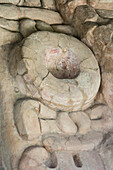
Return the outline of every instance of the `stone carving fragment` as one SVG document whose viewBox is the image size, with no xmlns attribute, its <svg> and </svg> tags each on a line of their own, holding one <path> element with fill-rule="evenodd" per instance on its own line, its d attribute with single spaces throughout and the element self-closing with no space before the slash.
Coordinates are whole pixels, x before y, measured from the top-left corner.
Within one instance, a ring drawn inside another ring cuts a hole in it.
<svg viewBox="0 0 113 170">
<path fill-rule="evenodd" d="M 47 32 L 39 32 L 35 34 L 33 34 L 24 41 L 24 42 L 19 48 L 21 49 L 22 53 L 15 56 L 14 57 L 16 59 L 17 63 L 15 63 L 15 69 L 19 63 L 15 57 L 21 58 L 19 62 L 22 60 L 26 69 L 22 69 L 28 71 L 21 75 L 23 81 L 26 87 L 26 95 L 29 95 L 28 91 L 30 92 L 30 96 L 35 97 L 36 93 L 38 93 L 38 100 L 55 110 L 60 111 L 58 110 L 69 111 L 83 110 L 90 106 L 94 99 L 98 91 L 100 83 L 100 75 L 98 66 L 97 62 L 92 53 L 85 45 L 74 38 L 66 36 L 66 35 Z M 19 75 L 18 69 L 16 70 L 10 66 L 10 70 L 13 75 L 14 76 L 18 77 Z M 19 87 L 20 92 L 23 93 L 20 85 Z M 12 61 L 14 61 L 13 57 L 14 56 L 10 56 Z"/>
</svg>

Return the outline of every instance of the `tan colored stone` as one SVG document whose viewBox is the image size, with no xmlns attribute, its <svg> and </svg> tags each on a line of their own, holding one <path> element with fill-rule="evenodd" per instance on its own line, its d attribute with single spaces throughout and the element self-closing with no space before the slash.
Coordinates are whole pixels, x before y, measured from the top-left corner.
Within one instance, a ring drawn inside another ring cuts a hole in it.
<svg viewBox="0 0 113 170">
<path fill-rule="evenodd" d="M 20 21 L 20 30 L 21 34 L 25 37 L 29 36 L 30 34 L 37 31 L 36 26 L 35 28 L 36 22 L 35 21 L 28 19 L 24 19 Z"/>
<path fill-rule="evenodd" d="M 37 114 L 38 111 L 39 113 L 39 103 L 35 101 L 31 100 L 32 101 L 27 100 L 29 101 L 24 101 L 21 103 L 17 104 L 17 106 L 15 108 L 15 112 L 14 114 L 16 126 L 21 137 L 26 140 L 32 140 L 38 138 L 41 134 L 40 130 L 40 126 Z M 36 106 L 38 107 L 35 107 Z"/>
<path fill-rule="evenodd" d="M 101 119 L 103 115 L 103 111 L 104 113 L 106 109 L 106 106 L 104 105 L 97 105 L 93 107 L 92 108 L 87 110 L 86 112 L 87 112 L 91 120 Z"/>
<path fill-rule="evenodd" d="M 5 29 L 1 28 L 0 29 L 0 33 L 1 31 L 0 38 L 0 47 L 2 45 L 9 44 L 21 41 L 22 39 L 22 37 L 20 33 L 11 32 Z"/>
<path fill-rule="evenodd" d="M 38 167 L 38 170 L 46 170 L 47 166 L 46 168 L 45 162 L 48 160 L 49 156 L 49 153 L 42 147 L 36 147 L 32 148 L 32 147 L 30 148 L 24 152 L 22 157 L 21 158 L 19 165 L 19 170 L 36 170 Z"/>
<path fill-rule="evenodd" d="M 77 6 L 86 5 L 86 3 L 87 5 L 86 0 L 78 0 L 80 1 L 76 0 L 67 2 L 66 0 L 64 1 L 60 0 L 56 0 L 56 5 L 58 9 L 63 17 L 64 20 L 69 23 L 72 21 L 73 16 L 75 9 Z"/>
<path fill-rule="evenodd" d="M 48 23 L 49 24 L 59 24 L 63 23 L 63 21 L 59 13 L 57 12 L 52 11 L 44 9 L 43 10 L 38 8 L 33 8 L 19 7 L 11 5 L 0 5 L 0 17 L 2 17 L 8 19 L 18 20 L 19 19 L 28 18 L 34 20 L 41 20 Z"/>
<path fill-rule="evenodd" d="M 25 0 L 25 3 L 24 1 L 23 5 L 28 6 L 37 7 L 41 7 L 41 3 L 40 0 L 31 0 L 33 1 L 29 0 Z"/>
<path fill-rule="evenodd" d="M 109 131 L 113 128 L 113 114 L 112 110 L 110 110 L 107 106 L 103 106 L 102 109 L 102 117 L 101 118 L 96 120 L 96 119 L 91 121 L 91 128 L 96 131 L 108 132 Z"/>
<path fill-rule="evenodd" d="M 85 135 L 79 136 L 80 137 L 76 136 L 71 136 L 65 137 L 61 135 L 56 134 L 58 135 L 53 134 L 44 136 L 42 140 L 44 146 L 47 150 L 51 152 L 56 151 L 72 151 L 74 154 L 74 152 L 79 153 L 81 151 L 85 151 L 92 150 L 97 146 L 99 145 L 103 138 L 103 137 L 102 133 L 91 131 L 93 132 L 90 132 Z"/>
<path fill-rule="evenodd" d="M 102 76 L 102 88 L 103 88 L 102 92 L 104 96 L 104 98 L 106 102 L 110 108 L 113 108 L 113 73 L 111 72 L 109 73 L 103 73 Z"/>
<path fill-rule="evenodd" d="M 56 120 L 45 120 L 41 119 L 40 121 L 41 125 L 42 134 L 53 133 L 61 133 L 60 129 L 58 128 Z"/>
<path fill-rule="evenodd" d="M 76 125 L 77 123 L 77 125 L 79 129 L 79 131 L 77 131 L 81 134 L 84 134 L 88 132 L 90 129 L 91 122 L 88 116 L 86 116 L 88 115 L 83 112 L 72 112 L 74 113 L 70 113 L 70 116 L 72 120 L 73 120 Z"/>
<path fill-rule="evenodd" d="M 10 21 L 4 18 L 0 18 L 0 27 L 6 29 L 10 31 L 14 31 L 19 32 L 19 22 L 17 21 Z"/>
<path fill-rule="evenodd" d="M 36 26 L 38 30 L 45 31 L 49 31 L 53 32 L 54 31 L 52 27 L 53 26 L 51 26 L 48 24 L 42 21 L 36 21 Z"/>
<path fill-rule="evenodd" d="M 90 3 L 88 4 L 97 9 L 104 9 L 109 10 L 113 10 L 113 0 L 106 0 L 108 1 L 102 0 L 89 0 L 88 2 Z"/>
<path fill-rule="evenodd" d="M 40 109 L 39 118 L 46 119 L 56 119 L 56 112 L 55 111 L 50 109 L 46 106 L 42 104 L 40 104 Z"/>
<path fill-rule="evenodd" d="M 75 29 L 69 25 L 52 25 L 53 28 L 55 32 L 62 33 L 66 34 L 71 35 L 77 36 L 77 34 Z"/>
<path fill-rule="evenodd" d="M 6 4 L 10 3 L 16 5 L 18 5 L 19 1 L 20 0 L 0 0 L 0 3 L 4 3 L 2 4 L 6 3 Z"/>
<path fill-rule="evenodd" d="M 42 0 L 42 4 L 43 8 L 51 9 L 52 10 L 56 10 L 55 1 L 56 0 Z"/>
<path fill-rule="evenodd" d="M 57 117 L 58 126 L 61 130 L 63 132 L 66 134 L 71 135 L 75 135 L 77 131 L 77 127 L 74 123 L 70 118 L 68 114 L 69 113 L 64 112 L 60 112 Z"/>
<path fill-rule="evenodd" d="M 106 18 L 113 19 L 113 10 L 109 10 L 108 8 L 108 10 L 104 9 L 97 9 L 96 11 L 98 12 L 99 16 L 103 17 L 105 19 Z"/>
<path fill-rule="evenodd" d="M 56 111 L 62 110 L 63 111 L 72 111 L 83 110 L 89 107 L 93 101 L 98 91 L 100 83 L 100 74 L 98 64 L 91 51 L 82 43 L 76 39 L 72 37 L 62 34 L 47 32 L 41 32 L 43 31 L 32 34 L 24 41 L 24 45 L 23 43 L 20 53 L 23 54 L 17 57 L 21 59 L 16 59 L 15 68 L 18 62 L 23 61 L 27 71 L 27 77 L 24 76 L 25 83 L 27 87 L 31 93 L 31 96 L 36 97 L 35 94 L 38 93 L 38 99 L 43 103 L 51 108 Z M 67 63 L 66 68 L 61 66 L 60 62 L 65 64 Z M 13 61 L 13 55 L 10 59 Z M 67 62 L 68 58 L 71 61 Z M 52 56 L 56 59 L 54 61 Z M 13 54 L 15 59 L 16 56 L 12 53 Z M 16 70 L 12 72 L 16 73 Z M 27 78 L 28 76 L 28 82 Z M 69 58 L 68 57 L 69 54 Z"/>
<path fill-rule="evenodd" d="M 100 155 L 102 160 L 104 163 L 105 168 L 109 170 L 109 169 L 112 170 L 113 168 L 113 163 L 112 159 L 113 155 L 113 133 L 112 132 L 110 133 L 106 133 L 108 134 L 104 135 L 104 138 L 101 145 L 99 146 L 97 151 L 98 151 Z"/>
</svg>

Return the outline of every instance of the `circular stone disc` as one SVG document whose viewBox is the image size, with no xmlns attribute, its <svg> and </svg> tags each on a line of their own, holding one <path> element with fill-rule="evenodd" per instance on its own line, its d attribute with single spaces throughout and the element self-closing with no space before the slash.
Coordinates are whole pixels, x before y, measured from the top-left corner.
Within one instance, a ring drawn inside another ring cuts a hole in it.
<svg viewBox="0 0 113 170">
<path fill-rule="evenodd" d="M 98 91 L 100 84 L 100 74 L 98 64 L 93 54 L 89 48 L 76 38 L 68 36 L 63 34 L 46 32 L 38 32 L 29 36 L 25 41 L 22 47 L 22 59 L 25 65 L 27 71 L 27 75 L 30 79 L 32 83 L 40 94 L 39 100 L 43 103 L 55 110 L 72 111 L 83 110 L 89 107 L 93 101 Z M 24 78 L 26 76 L 24 73 Z M 26 84 L 30 82 L 26 82 Z"/>
</svg>

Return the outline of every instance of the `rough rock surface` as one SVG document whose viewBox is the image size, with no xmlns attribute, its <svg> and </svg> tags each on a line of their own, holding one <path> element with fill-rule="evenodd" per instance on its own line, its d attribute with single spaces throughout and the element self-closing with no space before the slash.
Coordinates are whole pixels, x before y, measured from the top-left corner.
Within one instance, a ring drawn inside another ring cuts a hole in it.
<svg viewBox="0 0 113 170">
<path fill-rule="evenodd" d="M 57 170 L 89 170 L 112 170 L 113 168 L 113 102 L 113 49 L 113 0 L 60 0 L 26 0 L 0 0 L 0 130 L 0 170 L 48 170 L 52 169 Z"/>
<path fill-rule="evenodd" d="M 16 74 L 20 74 L 22 76 L 21 80 L 25 81 L 25 86 L 28 87 L 32 97 L 36 97 L 42 102 L 50 107 L 55 110 L 72 111 L 83 110 L 89 107 L 93 101 L 98 91 L 100 84 L 100 77 L 99 68 L 96 60 L 91 51 L 82 43 L 76 39 L 65 35 L 47 32 L 40 32 L 33 34 L 27 38 L 22 46 L 22 59 L 19 52 L 19 56 L 12 56 L 11 57 L 10 66 L 13 60 L 19 62 L 15 64 L 15 69 L 18 68 L 15 71 L 12 67 L 10 70 L 13 76 L 19 76 Z M 21 74 L 19 72 L 18 66 L 20 62 L 24 62 L 23 66 L 24 68 L 19 70 L 28 70 L 26 75 L 26 71 Z M 20 83 L 19 88 L 20 92 L 23 93 L 21 83 L 24 84 L 23 82 L 17 81 Z M 20 61 L 17 61 L 16 57 L 20 58 Z M 37 50 L 37 45 L 40 49 L 40 51 Z M 13 55 L 13 50 L 11 54 Z M 15 47 L 14 50 L 15 53 Z M 54 56 L 54 61 L 53 59 Z M 35 67 L 34 65 L 35 62 Z"/>
</svg>

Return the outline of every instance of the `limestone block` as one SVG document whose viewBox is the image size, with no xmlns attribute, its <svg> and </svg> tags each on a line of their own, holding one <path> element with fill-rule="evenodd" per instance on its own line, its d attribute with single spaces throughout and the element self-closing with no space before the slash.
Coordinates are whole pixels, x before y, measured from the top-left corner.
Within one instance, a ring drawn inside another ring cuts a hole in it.
<svg viewBox="0 0 113 170">
<path fill-rule="evenodd" d="M 52 29 L 53 28 L 55 32 L 62 33 L 70 35 L 76 36 L 77 34 L 75 29 L 69 25 L 52 25 Z"/>
<path fill-rule="evenodd" d="M 6 3 L 6 4 L 10 3 L 16 5 L 19 3 L 19 0 L 0 0 L 0 3 L 4 3 L 2 4 Z"/>
<path fill-rule="evenodd" d="M 24 19 L 20 21 L 20 30 L 21 34 L 25 37 L 29 36 L 30 34 L 37 31 L 36 27 L 34 26 L 36 25 L 35 21 L 28 19 Z"/>
<path fill-rule="evenodd" d="M 46 120 L 40 119 L 41 126 L 42 134 L 55 133 L 61 133 L 61 132 L 58 126 L 57 127 L 57 123 L 56 120 Z"/>
<path fill-rule="evenodd" d="M 90 5 L 95 8 L 98 9 L 104 9 L 109 10 L 113 10 L 113 0 L 106 0 L 108 1 L 104 0 L 90 0 L 88 1 L 89 5 Z"/>
<path fill-rule="evenodd" d="M 63 132 L 69 135 L 75 135 L 77 131 L 77 127 L 74 123 L 70 118 L 68 114 L 69 113 L 64 112 L 66 113 L 60 112 L 57 117 L 57 119 L 58 125 L 62 132 Z"/>
<path fill-rule="evenodd" d="M 4 18 L 0 18 L 0 27 L 6 29 L 10 31 L 14 31 L 19 32 L 19 22 L 17 21 L 10 21 Z"/>
<path fill-rule="evenodd" d="M 45 31 L 49 31 L 53 32 L 54 31 L 52 27 L 48 24 L 42 21 L 36 21 L 36 26 L 38 30 Z"/>
<path fill-rule="evenodd" d="M 73 123 L 76 123 L 79 129 L 79 133 L 82 134 L 83 134 L 87 133 L 90 129 L 91 122 L 88 116 L 86 116 L 88 115 L 83 112 L 72 112 L 74 113 L 70 113 L 70 115 L 71 119 L 75 122 Z"/>
<path fill-rule="evenodd" d="M 18 104 L 18 102 L 16 108 L 15 106 L 15 111 L 14 115 L 16 126 L 21 137 L 25 140 L 31 140 L 35 139 L 39 137 L 41 133 L 40 130 L 40 124 L 38 119 L 38 115 L 37 115 L 39 111 L 39 103 L 35 101 L 31 100 L 27 101 L 23 101 L 23 102 Z"/>
<path fill-rule="evenodd" d="M 105 105 L 97 105 L 93 107 L 92 108 L 87 110 L 86 112 L 87 112 L 91 120 L 96 120 L 97 118 L 97 120 L 102 118 L 103 114 L 104 111 L 105 113 L 106 107 Z"/>
<path fill-rule="evenodd" d="M 34 20 L 41 20 L 49 24 L 59 24 L 63 23 L 63 21 L 59 13 L 57 12 L 44 9 L 34 8 L 19 7 L 12 5 L 6 4 L 8 5 L 0 5 L 0 17 L 2 17 L 8 19 L 16 20 L 26 18 Z"/>
<path fill-rule="evenodd" d="M 40 104 L 40 109 L 39 118 L 46 119 L 56 119 L 56 112 L 55 111 L 50 109 L 46 106 L 42 104 Z"/>
<path fill-rule="evenodd" d="M 24 82 L 27 87 L 31 93 L 31 96 L 34 97 L 36 93 L 40 94 L 38 98 L 40 101 L 51 108 L 56 111 L 72 111 L 83 110 L 89 107 L 93 101 L 98 91 L 100 84 L 100 74 L 98 64 L 93 54 L 88 47 L 75 38 L 62 34 L 47 32 L 42 32 L 42 31 L 33 34 L 26 38 L 22 46 L 21 50 L 20 61 L 16 60 L 15 67 L 16 69 L 16 64 L 22 60 L 26 68 L 27 76 L 29 80 Z M 23 75 L 21 79 L 25 78 L 25 73 L 23 78 Z M 17 71 L 12 70 L 15 74 Z M 13 62 L 13 55 L 11 59 Z"/>
<path fill-rule="evenodd" d="M 20 33 L 11 32 L 5 29 L 1 28 L 0 29 L 0 33 L 1 31 L 0 38 L 0 47 L 2 45 L 9 44 L 21 41 L 22 39 L 22 37 Z"/>
<path fill-rule="evenodd" d="M 66 137 L 63 135 L 57 135 L 59 134 L 55 135 L 56 134 L 47 135 L 42 138 L 42 142 L 44 146 L 47 150 L 51 152 L 56 151 L 69 151 L 78 153 L 82 151 L 85 151 L 92 150 L 97 146 L 99 145 L 103 138 L 103 137 L 102 133 L 97 132 L 93 131 L 91 132 L 90 132 L 85 135 L 79 136 L 78 138 L 77 134 L 75 137 L 75 135 Z"/>
<path fill-rule="evenodd" d="M 19 166 L 19 170 L 24 170 L 22 169 L 27 170 L 31 170 L 39 168 L 37 169 L 41 170 L 46 170 L 46 164 L 44 167 L 45 162 L 47 161 L 49 157 L 49 153 L 42 147 L 36 147 L 32 148 L 32 147 L 30 148 L 26 151 L 24 153 L 20 161 Z"/>
</svg>

